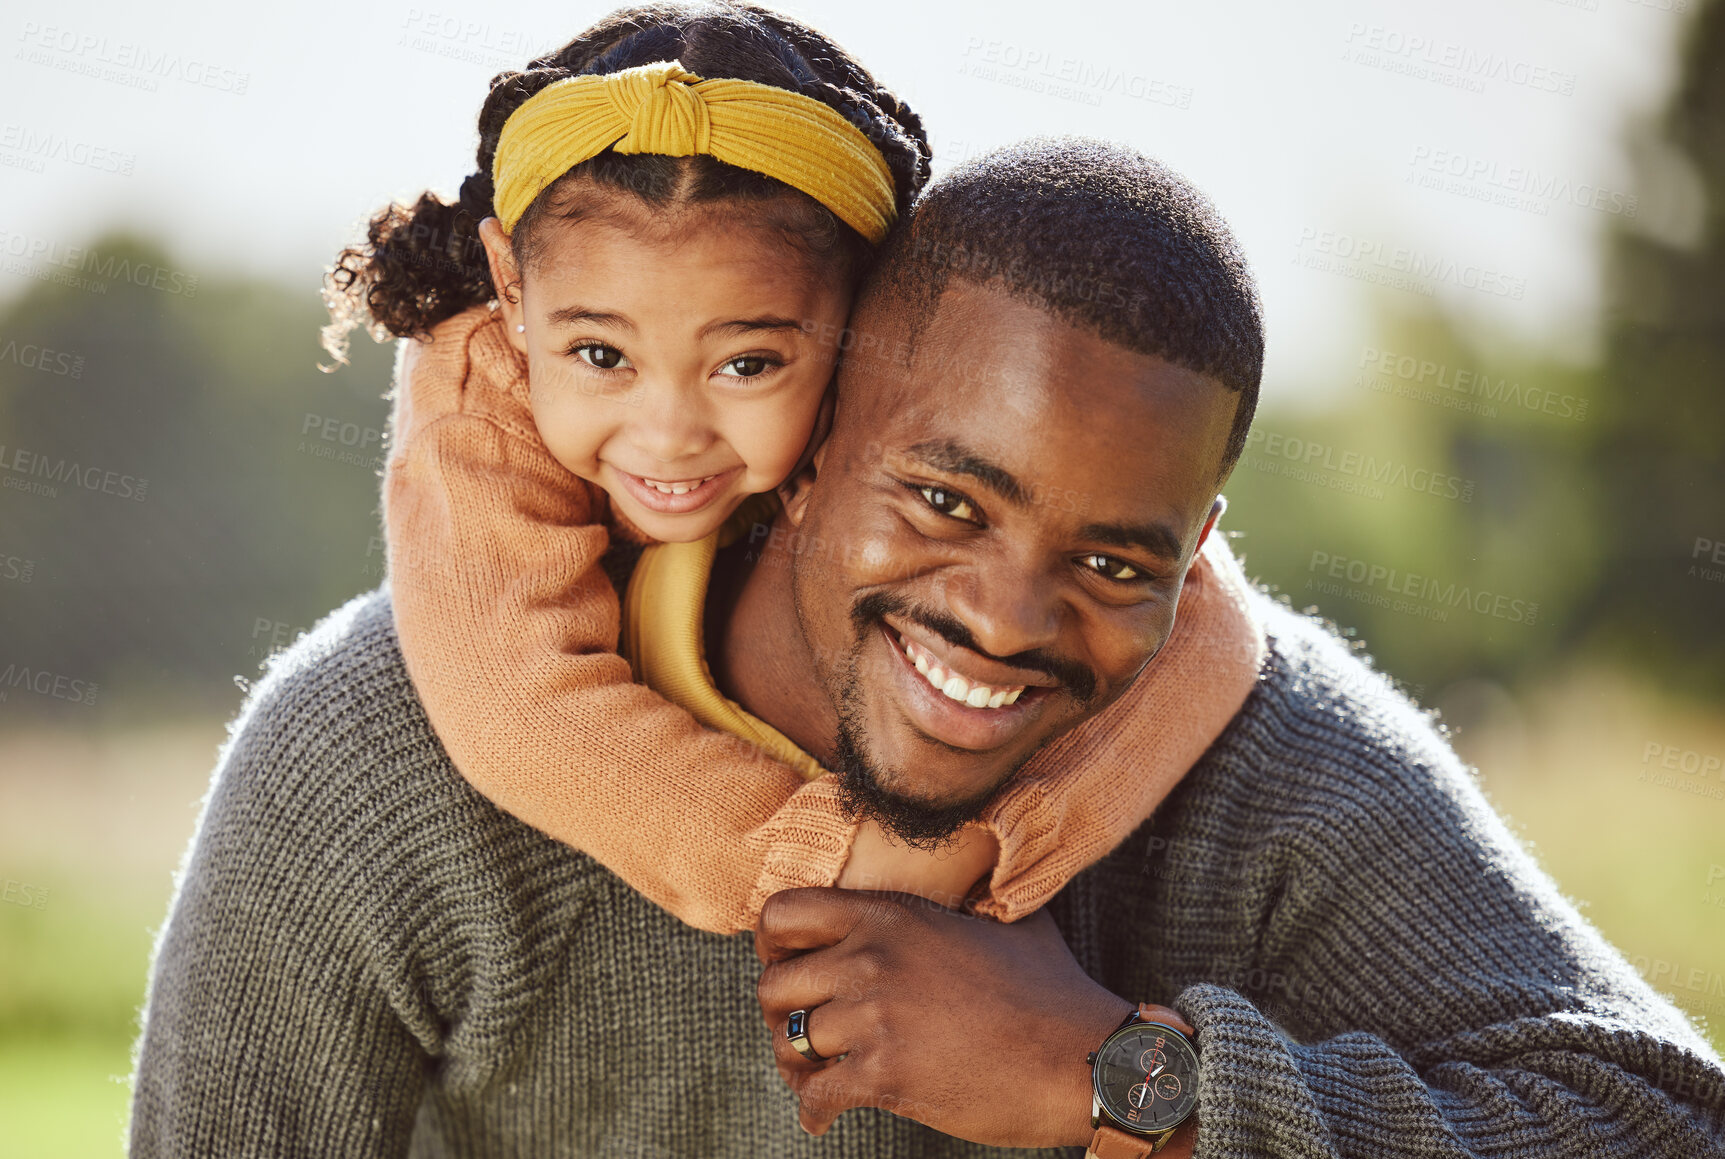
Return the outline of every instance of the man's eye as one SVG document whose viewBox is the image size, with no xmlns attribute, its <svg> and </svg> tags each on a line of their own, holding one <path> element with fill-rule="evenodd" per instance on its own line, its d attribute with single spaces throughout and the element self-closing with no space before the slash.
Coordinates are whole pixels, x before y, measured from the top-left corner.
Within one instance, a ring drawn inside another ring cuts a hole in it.
<svg viewBox="0 0 1725 1159">
<path fill-rule="evenodd" d="M 974 522 L 976 518 L 976 513 L 970 501 L 958 493 L 936 486 L 922 486 L 917 489 L 926 502 L 937 511 L 951 517 Z"/>
<path fill-rule="evenodd" d="M 584 362 L 598 369 L 607 370 L 629 366 L 628 361 L 621 351 L 614 347 L 603 343 L 590 342 L 577 345 L 571 352 Z"/>
<path fill-rule="evenodd" d="M 1081 557 L 1082 564 L 1108 579 L 1124 582 L 1141 578 L 1142 573 L 1135 567 L 1123 561 L 1107 555 L 1097 553 Z"/>
<path fill-rule="evenodd" d="M 721 367 L 719 373 L 726 376 L 745 378 L 758 377 L 777 364 L 773 360 L 761 355 L 749 355 L 730 360 Z"/>
</svg>

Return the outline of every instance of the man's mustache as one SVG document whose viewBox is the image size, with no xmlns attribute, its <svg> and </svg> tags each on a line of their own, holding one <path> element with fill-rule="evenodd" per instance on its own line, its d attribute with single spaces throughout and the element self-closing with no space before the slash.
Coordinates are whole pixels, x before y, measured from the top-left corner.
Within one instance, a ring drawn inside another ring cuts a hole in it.
<svg viewBox="0 0 1725 1159">
<path fill-rule="evenodd" d="M 863 596 L 852 606 L 851 617 L 858 642 L 862 641 L 870 629 L 890 614 L 915 623 L 952 644 L 1014 668 L 1043 674 L 1053 679 L 1081 705 L 1088 705 L 1095 695 L 1097 680 L 1092 670 L 1082 664 L 1041 649 L 1033 649 L 1009 656 L 995 656 L 979 646 L 970 630 L 957 618 L 944 612 L 923 608 L 899 596 L 884 592 L 874 592 Z"/>
</svg>

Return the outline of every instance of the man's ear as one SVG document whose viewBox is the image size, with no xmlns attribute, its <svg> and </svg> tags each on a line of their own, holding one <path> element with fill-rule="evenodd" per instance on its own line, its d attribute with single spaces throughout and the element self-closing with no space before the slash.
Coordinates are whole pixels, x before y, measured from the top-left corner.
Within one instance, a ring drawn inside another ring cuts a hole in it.
<svg viewBox="0 0 1725 1159">
<path fill-rule="evenodd" d="M 799 526 L 805 516 L 813 486 L 818 476 L 827 451 L 827 444 L 824 440 L 797 470 L 778 487 L 777 491 L 785 510 L 787 518 L 793 526 Z"/>
<path fill-rule="evenodd" d="M 525 321 L 525 311 L 522 304 L 521 281 L 508 235 L 504 233 L 500 221 L 495 217 L 487 217 L 479 224 L 479 234 L 487 255 L 492 281 L 498 296 L 498 309 L 503 318 L 508 341 L 520 354 L 527 354 L 527 342 L 521 327 Z"/>
<path fill-rule="evenodd" d="M 1211 511 L 1202 529 L 1192 554 L 1192 561 L 1195 562 L 1202 550 L 1207 539 L 1219 518 L 1225 511 L 1227 507 L 1225 496 L 1218 494 L 1213 502 Z"/>
</svg>

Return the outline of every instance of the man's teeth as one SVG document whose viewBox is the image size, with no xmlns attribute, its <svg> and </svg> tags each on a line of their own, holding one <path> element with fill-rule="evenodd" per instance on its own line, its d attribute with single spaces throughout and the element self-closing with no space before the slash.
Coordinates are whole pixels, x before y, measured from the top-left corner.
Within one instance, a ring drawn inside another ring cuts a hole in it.
<svg viewBox="0 0 1725 1159">
<path fill-rule="evenodd" d="M 682 495 L 698 488 L 717 476 L 708 476 L 701 479 L 692 481 L 682 481 L 670 483 L 649 479 L 643 477 L 642 481 L 654 489 L 662 493 L 672 495 Z"/>
<path fill-rule="evenodd" d="M 996 687 L 968 681 L 957 673 L 950 673 L 931 660 L 928 653 L 901 635 L 899 639 L 907 656 L 929 684 L 949 698 L 964 703 L 973 708 L 997 708 L 1015 703 L 1027 686 Z"/>
</svg>

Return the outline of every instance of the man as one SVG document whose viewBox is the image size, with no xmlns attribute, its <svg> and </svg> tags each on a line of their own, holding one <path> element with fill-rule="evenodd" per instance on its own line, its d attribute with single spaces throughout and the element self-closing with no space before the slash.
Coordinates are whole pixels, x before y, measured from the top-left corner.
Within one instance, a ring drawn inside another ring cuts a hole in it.
<svg viewBox="0 0 1725 1159">
<path fill-rule="evenodd" d="M 988 1155 L 998 1146 L 1083 1146 L 1138 1155 L 1149 1141 L 1090 1129 L 1090 1053 L 1134 1008 L 1195 1035 L 1198 1106 L 1163 1155 L 1718 1155 L 1725 1126 L 1725 1070 L 1697 1033 L 1573 912 L 1506 832 L 1427 720 L 1320 627 L 1260 598 L 1270 645 L 1256 692 L 1150 821 L 1029 919 L 1003 926 L 891 894 L 791 889 L 769 901 L 757 940 L 683 928 L 592 861 L 531 831 L 473 793 L 440 753 L 402 668 L 384 596 L 356 599 L 280 661 L 234 728 L 158 950 L 135 1080 L 133 1155 Z M 900 835 L 933 841 L 964 823 L 1035 754 L 1103 715 L 1170 635 L 1184 572 L 1214 521 L 1214 498 L 1243 442 L 1262 362 L 1257 306 L 1233 243 L 1200 196 L 1134 153 L 1081 142 L 1040 142 L 981 159 L 934 186 L 860 298 L 833 434 L 752 562 L 736 551 L 720 559 L 705 608 L 717 684 L 837 772 L 855 806 Z M 983 721 L 941 701 L 912 656 L 991 687 L 1025 687 L 1014 712 Z M 1088 504 L 1038 503 L 1037 489 L 1056 486 Z"/>
</svg>

